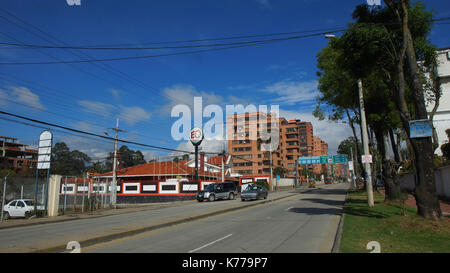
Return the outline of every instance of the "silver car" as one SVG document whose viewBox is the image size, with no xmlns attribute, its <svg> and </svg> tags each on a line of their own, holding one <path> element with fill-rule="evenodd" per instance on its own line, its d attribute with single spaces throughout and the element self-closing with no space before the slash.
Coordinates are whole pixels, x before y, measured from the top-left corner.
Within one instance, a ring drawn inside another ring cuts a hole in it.
<svg viewBox="0 0 450 273">
<path fill-rule="evenodd" d="M 268 195 L 268 191 L 262 186 L 254 184 L 250 184 L 242 191 L 241 196 L 241 201 L 252 200 L 257 200 L 262 198 L 266 199 Z"/>
</svg>

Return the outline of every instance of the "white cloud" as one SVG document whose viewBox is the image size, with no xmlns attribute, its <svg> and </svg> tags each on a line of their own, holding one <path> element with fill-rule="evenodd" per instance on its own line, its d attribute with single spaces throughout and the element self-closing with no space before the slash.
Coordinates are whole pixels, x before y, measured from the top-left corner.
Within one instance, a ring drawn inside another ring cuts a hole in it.
<svg viewBox="0 0 450 273">
<path fill-rule="evenodd" d="M 113 110 L 114 110 L 114 106 L 112 105 L 101 102 L 92 101 L 86 100 L 81 100 L 83 101 L 78 101 L 78 104 L 84 108 L 81 109 L 85 112 L 93 114 L 100 115 L 106 118 L 110 117 Z"/>
<path fill-rule="evenodd" d="M 141 152 L 144 156 L 144 158 L 147 162 L 151 160 L 156 159 L 158 156 L 156 152 L 154 151 L 141 151 Z"/>
<path fill-rule="evenodd" d="M 126 107 L 128 106 L 120 106 L 120 111 L 119 118 L 131 126 L 138 122 L 143 121 L 149 120 L 151 116 L 149 112 L 145 111 L 143 108 L 136 106 Z"/>
<path fill-rule="evenodd" d="M 12 91 L 10 95 L 11 95 L 13 100 L 39 110 L 45 110 L 46 108 L 41 104 L 39 96 L 30 91 L 28 88 L 24 87 L 10 87 L 11 91 Z"/>
<path fill-rule="evenodd" d="M 162 92 L 168 97 L 169 97 L 170 103 L 163 106 L 161 113 L 166 115 L 170 115 L 172 107 L 179 104 L 183 104 L 188 105 L 193 113 L 194 97 L 202 97 L 202 101 L 203 107 L 212 104 L 222 104 L 224 101 L 223 97 L 214 93 L 210 93 L 202 91 L 199 91 L 191 85 L 179 84 L 164 89 Z"/>
<path fill-rule="evenodd" d="M 271 5 L 269 1 L 270 0 L 255 0 L 260 6 L 264 8 L 271 9 Z"/>
<path fill-rule="evenodd" d="M 65 135 L 67 136 L 61 136 L 57 138 L 56 142 L 65 142 L 70 150 L 78 150 L 86 154 L 91 157 L 93 161 L 97 161 L 97 160 L 101 161 L 105 159 L 109 154 L 109 152 L 112 152 L 114 147 L 113 141 L 103 140 L 95 138 L 91 138 L 78 136 Z"/>
<path fill-rule="evenodd" d="M 82 108 L 83 111 L 89 113 L 103 116 L 105 118 L 111 118 L 113 113 L 115 110 L 118 112 L 118 116 L 121 120 L 125 122 L 131 126 L 140 121 L 145 121 L 150 119 L 151 114 L 142 108 L 138 106 L 122 106 L 124 105 L 116 106 L 101 102 L 92 101 L 86 100 L 78 101 L 78 103 Z"/>
<path fill-rule="evenodd" d="M 281 104 L 289 105 L 293 105 L 299 103 L 310 103 L 314 101 L 319 94 L 319 92 L 317 89 L 317 81 L 312 81 L 300 82 L 288 79 L 269 85 L 261 91 L 265 92 L 278 95 L 279 97 L 273 100 Z"/>
<path fill-rule="evenodd" d="M 0 106 L 6 106 L 7 104 L 6 100 L 7 98 L 8 97 L 6 92 L 2 90 L 0 90 Z"/>
</svg>

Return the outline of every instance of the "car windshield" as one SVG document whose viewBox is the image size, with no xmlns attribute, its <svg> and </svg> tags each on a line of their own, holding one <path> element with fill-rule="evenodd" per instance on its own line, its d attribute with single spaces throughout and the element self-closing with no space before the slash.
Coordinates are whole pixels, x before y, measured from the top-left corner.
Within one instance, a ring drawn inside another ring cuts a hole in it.
<svg viewBox="0 0 450 273">
<path fill-rule="evenodd" d="M 27 206 L 33 206 L 34 204 L 32 200 L 26 200 L 24 201 Z"/>
<path fill-rule="evenodd" d="M 254 191 L 258 190 L 258 187 L 254 185 L 249 185 L 244 191 L 244 192 L 249 191 Z"/>
<path fill-rule="evenodd" d="M 214 184 L 212 184 L 208 185 L 205 189 L 205 191 L 213 191 L 214 189 Z"/>
</svg>

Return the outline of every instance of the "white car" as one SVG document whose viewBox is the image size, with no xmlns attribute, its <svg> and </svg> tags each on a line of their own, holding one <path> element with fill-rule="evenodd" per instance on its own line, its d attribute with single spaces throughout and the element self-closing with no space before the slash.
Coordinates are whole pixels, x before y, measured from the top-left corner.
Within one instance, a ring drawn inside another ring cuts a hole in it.
<svg viewBox="0 0 450 273">
<path fill-rule="evenodd" d="M 34 210 L 34 203 L 32 199 L 16 199 L 6 204 L 3 210 L 3 217 L 4 219 L 8 219 L 14 217 L 24 217 L 26 216 L 26 212 L 30 212 Z M 38 205 L 36 209 L 40 210 L 44 209 L 43 206 Z"/>
</svg>

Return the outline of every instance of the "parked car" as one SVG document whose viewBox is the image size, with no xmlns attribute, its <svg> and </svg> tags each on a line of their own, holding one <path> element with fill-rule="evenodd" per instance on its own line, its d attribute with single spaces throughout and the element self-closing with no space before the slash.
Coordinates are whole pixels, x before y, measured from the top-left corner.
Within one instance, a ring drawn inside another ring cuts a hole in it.
<svg viewBox="0 0 450 273">
<path fill-rule="evenodd" d="M 333 182 L 332 178 L 327 178 L 326 177 L 325 184 L 332 184 Z"/>
<path fill-rule="evenodd" d="M 26 213 L 34 210 L 34 203 L 32 199 L 15 199 L 5 205 L 4 210 L 3 208 L 4 213 L 3 218 L 6 219 L 18 217 L 26 217 Z M 37 208 L 38 210 L 42 210 L 45 208 L 42 206 L 38 205 Z"/>
<path fill-rule="evenodd" d="M 249 185 L 242 191 L 241 196 L 241 201 L 252 200 L 257 200 L 262 198 L 266 199 L 268 195 L 268 192 L 266 188 L 262 186 L 254 184 L 250 184 L 252 185 Z"/>
<path fill-rule="evenodd" d="M 219 182 L 217 183 L 210 184 L 203 190 L 198 192 L 197 195 L 197 199 L 200 203 L 201 202 L 205 200 L 214 201 L 220 199 L 226 199 L 233 200 L 237 194 L 237 189 L 236 185 L 232 182 Z"/>
</svg>

